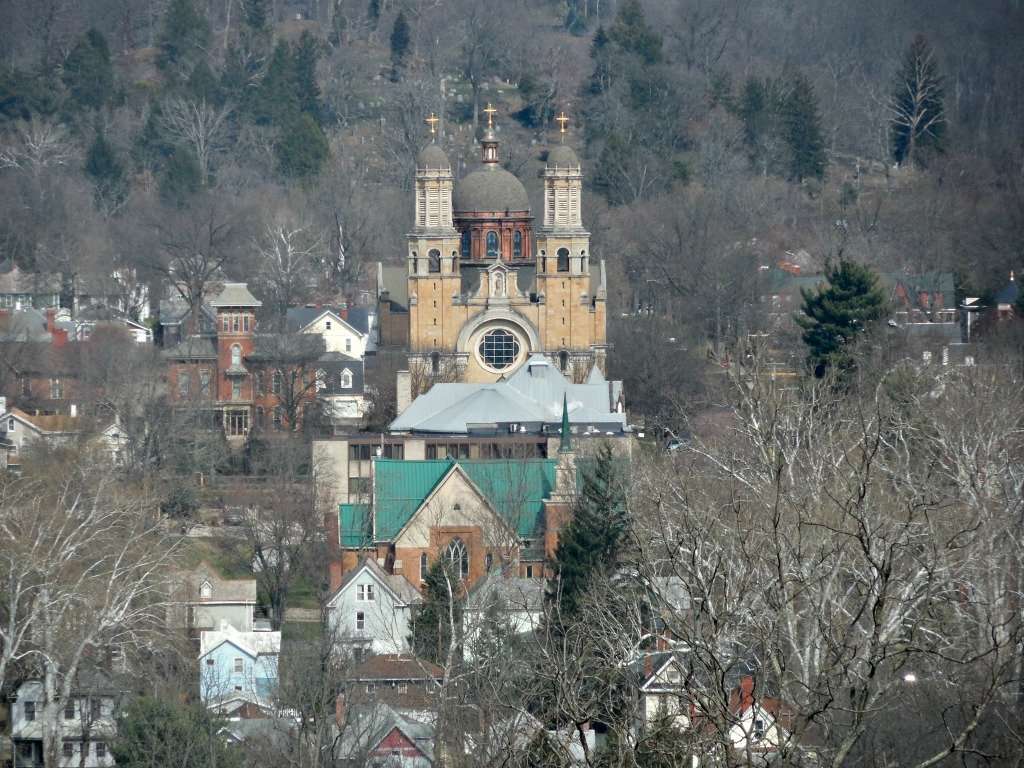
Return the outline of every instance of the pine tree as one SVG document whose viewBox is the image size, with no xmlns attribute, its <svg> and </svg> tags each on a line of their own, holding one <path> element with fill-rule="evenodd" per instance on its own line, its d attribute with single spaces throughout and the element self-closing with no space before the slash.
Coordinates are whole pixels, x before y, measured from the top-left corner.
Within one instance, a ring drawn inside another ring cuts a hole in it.
<svg viewBox="0 0 1024 768">
<path fill-rule="evenodd" d="M 797 74 L 792 81 L 791 89 L 783 109 L 783 122 L 784 136 L 789 155 L 788 174 L 790 178 L 799 182 L 808 178 L 823 179 L 827 162 L 817 101 L 811 83 L 802 74 Z"/>
<path fill-rule="evenodd" d="M 123 202 L 127 194 L 127 188 L 124 166 L 106 137 L 102 129 L 99 129 L 87 152 L 84 171 L 93 183 L 95 190 L 95 201 L 98 208 L 111 210 Z"/>
<path fill-rule="evenodd" d="M 410 29 L 404 13 L 404 11 L 400 11 L 395 20 L 390 38 L 391 61 L 394 70 L 397 70 L 403 66 L 409 51 L 410 39 Z"/>
<path fill-rule="evenodd" d="M 298 108 L 311 116 L 319 123 L 321 116 L 321 96 L 316 75 L 317 64 L 321 53 L 320 44 L 309 32 L 305 30 L 293 51 L 293 70 L 295 79 Z"/>
<path fill-rule="evenodd" d="M 611 88 L 613 68 L 611 62 L 610 39 L 603 26 L 599 26 L 592 41 L 590 55 L 595 67 L 589 82 L 589 93 L 597 95 L 605 92 Z"/>
<path fill-rule="evenodd" d="M 640 0 L 626 0 L 620 7 L 614 23 L 608 35 L 623 51 L 638 55 L 646 64 L 655 64 L 660 62 L 662 57 L 662 38 L 647 25 Z"/>
<path fill-rule="evenodd" d="M 450 561 L 442 557 L 435 561 L 428 571 L 423 592 L 423 600 L 412 619 L 410 636 L 408 640 L 414 654 L 418 657 L 442 665 L 447 659 L 452 642 L 457 640 L 451 630 L 461 628 L 462 602 L 461 584 Z"/>
<path fill-rule="evenodd" d="M 159 42 L 160 53 L 158 63 L 162 70 L 180 75 L 189 68 L 192 62 L 204 57 L 209 44 L 210 32 L 207 20 L 195 4 L 195 0 L 171 0 L 165 15 Z"/>
<path fill-rule="evenodd" d="M 803 330 L 802 338 L 808 349 L 808 364 L 816 377 L 822 378 L 830 371 L 843 378 L 854 368 L 854 344 L 886 313 L 887 303 L 874 272 L 867 267 L 843 259 L 837 266 L 829 266 L 825 272 L 828 285 L 813 291 L 802 289 L 803 305 L 796 321 Z"/>
<path fill-rule="evenodd" d="M 243 0 L 242 8 L 243 12 L 243 18 L 246 26 L 254 32 L 262 32 L 267 29 L 267 15 L 266 4 L 267 0 Z"/>
<path fill-rule="evenodd" d="M 287 43 L 280 40 L 276 45 L 251 105 L 253 120 L 259 125 L 273 125 L 281 127 L 294 122 L 300 111 L 297 92 L 294 59 Z"/>
<path fill-rule="evenodd" d="M 196 194 L 202 185 L 201 173 L 199 165 L 193 153 L 183 148 L 177 148 L 168 160 L 161 178 L 159 190 L 161 196 L 168 204 L 180 207 L 185 207 L 192 196 Z"/>
<path fill-rule="evenodd" d="M 113 89 L 113 72 L 108 45 L 103 35 L 94 29 L 90 29 L 76 44 L 64 62 L 62 77 L 72 99 L 80 106 L 95 109 L 101 108 L 108 100 Z"/>
<path fill-rule="evenodd" d="M 284 126 L 275 148 L 280 173 L 285 177 L 298 180 L 306 179 L 316 176 L 322 169 L 330 154 L 328 141 L 319 124 L 308 113 L 300 113 L 294 120 Z"/>
<path fill-rule="evenodd" d="M 582 488 L 574 507 L 572 520 L 560 533 L 558 546 L 552 566 L 554 576 L 549 585 L 547 599 L 558 605 L 560 618 L 563 623 L 576 617 L 580 600 L 596 576 L 611 573 L 617 565 L 623 540 L 627 527 L 623 478 L 619 465 L 609 446 L 602 444 L 593 461 L 593 466 L 583 473 Z"/>
<path fill-rule="evenodd" d="M 919 150 L 926 149 L 941 151 L 944 143 L 946 122 L 944 106 L 944 89 L 932 49 L 924 36 L 918 35 L 912 43 L 904 58 L 897 77 L 891 102 L 892 117 L 891 136 L 893 157 L 897 162 L 904 163 L 922 162 Z"/>
</svg>

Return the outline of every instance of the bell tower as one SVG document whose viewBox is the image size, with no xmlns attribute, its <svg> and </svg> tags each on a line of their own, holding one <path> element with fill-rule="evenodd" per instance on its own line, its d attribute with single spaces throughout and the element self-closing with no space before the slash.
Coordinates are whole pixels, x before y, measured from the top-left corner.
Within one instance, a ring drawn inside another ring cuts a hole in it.
<svg viewBox="0 0 1024 768">
<path fill-rule="evenodd" d="M 541 321 L 541 332 L 546 350 L 566 374 L 573 374 L 578 367 L 581 371 L 592 360 L 603 370 L 606 351 L 606 287 L 603 262 L 598 262 L 592 275 L 589 233 L 582 223 L 582 169 L 577 155 L 565 142 L 568 118 L 563 112 L 556 119 L 560 129 L 560 143 L 550 149 L 544 171 L 544 205 L 543 222 L 537 233 L 537 291 L 544 299 Z"/>
<path fill-rule="evenodd" d="M 438 118 L 432 113 L 425 121 L 430 128 L 432 141 L 417 155 L 415 174 L 415 215 L 413 231 L 407 235 L 408 288 L 410 321 L 410 364 L 417 360 L 436 368 L 438 357 L 452 351 L 450 342 L 458 332 L 457 321 L 450 315 L 454 297 L 459 296 L 459 260 L 460 236 L 453 223 L 453 196 L 454 178 L 448 157 L 436 143 L 435 133 Z"/>
</svg>

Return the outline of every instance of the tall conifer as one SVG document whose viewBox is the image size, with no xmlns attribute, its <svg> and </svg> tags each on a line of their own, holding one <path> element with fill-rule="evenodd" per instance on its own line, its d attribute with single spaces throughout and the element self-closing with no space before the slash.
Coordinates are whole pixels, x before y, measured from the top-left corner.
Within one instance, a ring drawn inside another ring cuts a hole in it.
<svg viewBox="0 0 1024 768">
<path fill-rule="evenodd" d="M 797 74 L 792 81 L 790 92 L 783 109 L 784 136 L 789 152 L 789 178 L 799 181 L 810 178 L 821 180 L 824 176 L 827 162 L 819 112 L 816 98 L 811 83 L 802 74 Z"/>
</svg>

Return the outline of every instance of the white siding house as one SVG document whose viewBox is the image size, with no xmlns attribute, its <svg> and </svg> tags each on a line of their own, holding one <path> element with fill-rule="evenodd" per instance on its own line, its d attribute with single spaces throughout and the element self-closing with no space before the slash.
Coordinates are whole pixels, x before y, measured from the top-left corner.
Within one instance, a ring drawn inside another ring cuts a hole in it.
<svg viewBox="0 0 1024 768">
<path fill-rule="evenodd" d="M 339 652 L 359 655 L 374 654 L 397 654 L 408 650 L 411 611 L 420 598 L 418 591 L 404 577 L 387 574 L 373 559 L 365 559 L 347 575 L 328 603 L 330 625 Z"/>
</svg>

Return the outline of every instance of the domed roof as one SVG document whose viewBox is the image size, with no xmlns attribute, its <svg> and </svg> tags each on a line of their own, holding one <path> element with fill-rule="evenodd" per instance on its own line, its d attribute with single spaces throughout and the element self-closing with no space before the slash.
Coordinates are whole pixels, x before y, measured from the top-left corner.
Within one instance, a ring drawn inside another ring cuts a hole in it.
<svg viewBox="0 0 1024 768">
<path fill-rule="evenodd" d="M 495 164 L 487 164 L 462 178 L 455 186 L 453 197 L 453 209 L 457 212 L 526 211 L 530 210 L 529 200 L 525 188 L 516 176 Z"/>
<path fill-rule="evenodd" d="M 434 170 L 443 170 L 450 169 L 451 165 L 446 153 L 436 144 L 432 143 L 426 146 L 418 155 L 416 161 L 416 167 Z"/>
<path fill-rule="evenodd" d="M 549 150 L 546 164 L 549 167 L 578 167 L 580 164 L 578 157 L 571 147 L 564 144 L 558 144 Z"/>
</svg>

